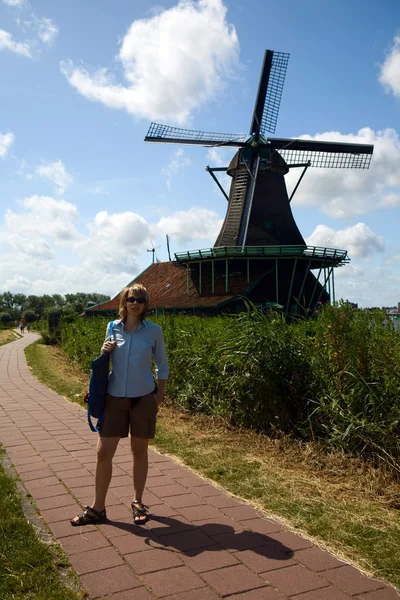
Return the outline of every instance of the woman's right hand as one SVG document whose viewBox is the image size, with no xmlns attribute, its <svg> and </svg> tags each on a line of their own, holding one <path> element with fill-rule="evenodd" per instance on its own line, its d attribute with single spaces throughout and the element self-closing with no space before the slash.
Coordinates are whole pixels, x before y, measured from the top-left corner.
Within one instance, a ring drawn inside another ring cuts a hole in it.
<svg viewBox="0 0 400 600">
<path fill-rule="evenodd" d="M 101 349 L 101 352 L 104 353 L 109 353 L 113 352 L 117 344 L 117 342 L 115 341 L 106 341 L 103 345 Z"/>
</svg>

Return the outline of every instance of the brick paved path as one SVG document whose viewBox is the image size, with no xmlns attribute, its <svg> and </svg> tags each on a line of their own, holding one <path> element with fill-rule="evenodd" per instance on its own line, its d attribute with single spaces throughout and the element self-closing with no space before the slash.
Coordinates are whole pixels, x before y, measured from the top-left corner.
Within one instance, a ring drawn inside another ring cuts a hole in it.
<svg viewBox="0 0 400 600">
<path fill-rule="evenodd" d="M 144 528 L 132 525 L 130 509 L 132 482 L 129 440 L 122 441 L 117 452 L 107 508 L 110 521 L 104 525 L 72 528 L 68 520 L 80 510 L 77 500 L 83 505 L 92 501 L 96 435 L 88 429 L 85 411 L 75 404 L 66 401 L 33 378 L 25 361 L 24 348 L 38 336 L 31 333 L 10 344 L 0 347 L 0 439 L 25 486 L 33 497 L 43 518 L 67 554 L 90 598 L 106 598 L 110 600 L 216 600 L 223 597 L 235 600 L 398 600 L 399 596 L 393 589 L 363 575 L 358 571 L 249 506 L 229 496 L 169 458 L 150 450 L 150 468 L 145 500 L 151 506 L 153 517 Z"/>
</svg>

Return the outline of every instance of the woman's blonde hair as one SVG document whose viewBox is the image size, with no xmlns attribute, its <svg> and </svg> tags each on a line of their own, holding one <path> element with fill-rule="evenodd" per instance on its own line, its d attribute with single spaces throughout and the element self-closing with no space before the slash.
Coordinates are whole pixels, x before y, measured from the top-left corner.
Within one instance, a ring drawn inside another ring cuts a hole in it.
<svg viewBox="0 0 400 600">
<path fill-rule="evenodd" d="M 130 290 L 136 296 L 145 300 L 144 309 L 140 316 L 141 320 L 143 320 L 149 307 L 149 297 L 148 293 L 146 289 L 141 283 L 135 283 L 123 289 L 120 296 L 119 305 L 119 315 L 123 322 L 125 322 L 127 317 L 127 312 L 126 301 L 129 295 Z"/>
</svg>

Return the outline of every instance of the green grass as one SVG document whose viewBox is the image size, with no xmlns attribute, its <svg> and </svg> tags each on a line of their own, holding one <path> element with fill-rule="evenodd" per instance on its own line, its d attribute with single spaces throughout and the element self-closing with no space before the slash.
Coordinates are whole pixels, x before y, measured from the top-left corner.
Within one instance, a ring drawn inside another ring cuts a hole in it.
<svg viewBox="0 0 400 600">
<path fill-rule="evenodd" d="M 79 366 L 75 364 L 56 346 L 45 346 L 39 341 L 25 347 L 25 353 L 28 364 L 32 369 L 35 375 L 47 386 L 62 396 L 78 402 L 84 405 L 83 398 L 88 389 L 89 379 L 89 375 L 82 372 Z"/>
<path fill-rule="evenodd" d="M 49 546 L 39 540 L 32 525 L 27 520 L 23 511 L 21 501 L 16 488 L 15 481 L 7 476 L 3 467 L 0 462 L 0 599 L 5 600 L 78 600 L 83 597 L 68 586 L 62 573 L 66 571 L 68 563 L 66 556 L 57 545 Z M 4 452 L 0 449 L 0 461 Z"/>
<path fill-rule="evenodd" d="M 204 416 L 194 415 L 169 405 L 160 410 L 157 435 L 154 444 L 159 451 L 172 455 L 232 493 L 247 500 L 273 516 L 280 518 L 292 528 L 303 532 L 338 555 L 358 565 L 369 573 L 400 587 L 400 516 L 395 507 L 400 507 L 400 491 L 398 483 L 382 470 L 337 451 L 330 454 L 315 444 L 304 445 L 287 438 L 273 439 L 245 430 L 225 426 L 222 420 Z M 37 377 L 57 392 L 78 402 L 87 387 L 88 375 L 66 357 L 60 349 L 34 343 L 25 350 L 28 362 Z"/>
<path fill-rule="evenodd" d="M 18 336 L 17 336 L 10 330 L 1 330 L 0 333 L 0 346 L 1 346 L 16 340 Z"/>
</svg>

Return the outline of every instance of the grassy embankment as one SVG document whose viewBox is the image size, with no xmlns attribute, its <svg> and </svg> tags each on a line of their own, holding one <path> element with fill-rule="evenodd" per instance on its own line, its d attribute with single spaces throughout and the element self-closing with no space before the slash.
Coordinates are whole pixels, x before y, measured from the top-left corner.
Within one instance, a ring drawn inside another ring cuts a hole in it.
<svg viewBox="0 0 400 600">
<path fill-rule="evenodd" d="M 273 439 L 255 432 L 227 425 L 221 418 L 191 413 L 176 405 L 168 404 L 160 410 L 158 431 L 154 444 L 160 451 L 173 455 L 198 472 L 216 482 L 231 493 L 244 498 L 269 514 L 277 516 L 292 528 L 303 532 L 317 542 L 370 573 L 400 587 L 400 519 L 399 515 L 400 495 L 399 485 L 391 473 L 338 450 L 327 451 L 326 447 L 313 442 L 297 442 L 283 434 Z M 25 349 L 28 362 L 35 375 L 45 384 L 71 400 L 81 402 L 87 387 L 88 375 L 81 367 L 68 359 L 59 347 L 34 344 Z"/>
<path fill-rule="evenodd" d="M 72 576 L 68 566 L 68 559 L 60 548 L 54 544 L 50 546 L 37 537 L 34 526 L 27 520 L 22 507 L 21 495 L 17 488 L 15 480 L 7 474 L 1 462 L 5 453 L 0 444 L 0 599 L 5 600 L 47 600 L 51 599 L 64 600 L 79 600 L 84 596 L 70 587 Z M 0 330 L 0 345 L 11 342 L 20 337 L 11 330 Z M 65 579 L 68 574 L 68 583 Z"/>
<path fill-rule="evenodd" d="M 7 329 L 3 329 L 1 330 L 0 331 L 0 346 L 16 340 L 19 336 L 11 330 Z"/>
<path fill-rule="evenodd" d="M 73 589 L 69 585 L 72 581 L 67 558 L 58 545 L 49 545 L 39 539 L 32 524 L 28 521 L 23 511 L 21 500 L 14 479 L 7 475 L 1 463 L 4 452 L 0 446 L 0 599 L 5 600 L 81 600 L 83 595 Z"/>
</svg>

